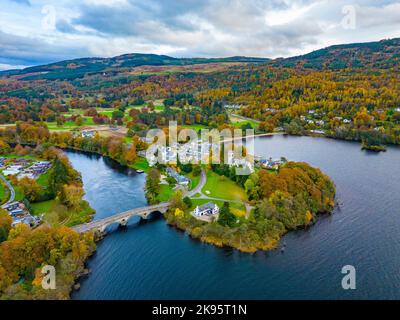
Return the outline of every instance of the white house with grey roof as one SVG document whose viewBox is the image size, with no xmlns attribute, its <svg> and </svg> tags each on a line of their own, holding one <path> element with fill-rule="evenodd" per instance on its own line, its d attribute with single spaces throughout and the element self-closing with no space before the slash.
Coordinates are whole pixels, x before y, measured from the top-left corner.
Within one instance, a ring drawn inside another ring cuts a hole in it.
<svg viewBox="0 0 400 320">
<path fill-rule="evenodd" d="M 193 212 L 193 215 L 197 217 L 210 216 L 214 216 L 218 214 L 219 212 L 219 207 L 215 204 L 212 202 L 208 202 L 208 203 L 198 206 L 197 206 Z"/>
</svg>

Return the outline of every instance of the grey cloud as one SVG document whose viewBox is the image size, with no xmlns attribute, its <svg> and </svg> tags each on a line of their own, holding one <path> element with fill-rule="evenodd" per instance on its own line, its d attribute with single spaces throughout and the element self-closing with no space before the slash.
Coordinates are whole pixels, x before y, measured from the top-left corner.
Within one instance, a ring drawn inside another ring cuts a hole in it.
<svg viewBox="0 0 400 320">
<path fill-rule="evenodd" d="M 36 64 L 76 57 L 99 55 L 106 56 L 134 52 L 163 53 L 176 56 L 200 56 L 207 57 L 241 55 L 270 57 L 287 56 L 319 48 L 328 44 L 377 40 L 394 35 L 400 24 L 400 6 L 396 0 L 335 0 L 198 0 L 130 0 L 100 4 L 87 1 L 80 4 L 71 0 L 61 0 L 57 6 L 72 14 L 59 17 L 56 24 L 57 31 L 53 34 L 41 35 L 37 30 L 27 30 L 26 38 L 0 32 L 0 64 Z M 357 30 L 344 30 L 341 26 L 343 5 L 356 5 L 357 13 Z M 280 24 L 270 24 L 265 17 L 272 12 L 286 10 L 293 16 Z M 16 2 L 28 4 L 28 0 L 13 0 Z M 33 1 L 31 7 L 35 6 Z"/>
<path fill-rule="evenodd" d="M 75 45 L 72 43 L 56 43 L 50 44 L 41 40 L 32 38 L 17 36 L 0 31 L 0 63 L 14 65 L 32 65 L 43 64 L 81 56 L 89 54 L 85 47 Z"/>
<path fill-rule="evenodd" d="M 297 25 L 290 24 L 279 29 L 266 25 L 265 14 L 270 10 L 283 10 L 289 8 L 288 1 L 282 0 L 265 1 L 261 0 L 252 0 L 242 1 L 238 0 L 172 1 L 155 0 L 146 2 L 130 0 L 127 5 L 123 5 L 112 7 L 105 5 L 85 5 L 81 7 L 81 15 L 68 25 L 57 26 L 61 32 L 76 32 L 75 26 L 79 25 L 96 31 L 103 37 L 133 37 L 144 43 L 156 45 L 165 45 L 175 47 L 181 55 L 202 55 L 206 56 L 223 55 L 237 55 L 248 54 L 264 56 L 283 54 L 284 50 L 277 49 L 277 43 L 285 44 L 287 49 L 294 48 L 316 42 L 315 38 L 321 31 L 316 24 L 313 28 L 309 23 Z M 312 1 L 295 1 L 300 5 L 306 5 Z"/>
</svg>

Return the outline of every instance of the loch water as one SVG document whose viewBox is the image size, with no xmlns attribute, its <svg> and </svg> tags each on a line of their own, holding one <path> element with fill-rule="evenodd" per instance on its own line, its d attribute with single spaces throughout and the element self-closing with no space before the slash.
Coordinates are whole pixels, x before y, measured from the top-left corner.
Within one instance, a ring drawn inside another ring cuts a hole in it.
<svg viewBox="0 0 400 320">
<path fill-rule="evenodd" d="M 400 299 L 400 148 L 390 146 L 385 154 L 362 151 L 359 144 L 322 138 L 275 136 L 254 138 L 255 154 L 276 158 L 284 156 L 290 160 L 307 162 L 320 168 L 334 180 L 337 188 L 337 201 L 342 205 L 331 215 L 320 216 L 315 225 L 308 229 L 291 232 L 281 240 L 287 246 L 283 254 L 280 250 L 250 254 L 241 253 L 235 250 L 217 248 L 192 239 L 185 234 L 167 225 L 162 218 L 145 221 L 133 218 L 126 229 L 110 232 L 105 239 L 98 243 L 97 253 L 87 262 L 92 274 L 81 282 L 81 289 L 72 295 L 72 299 Z M 99 156 L 73 152 L 67 152 L 72 164 L 82 175 L 87 199 L 96 211 L 95 220 L 147 204 L 144 194 L 145 175 L 121 167 L 112 161 Z M 343 276 L 341 270 L 344 265 L 353 265 L 357 272 L 357 290 L 343 290 L 341 283 Z"/>
</svg>

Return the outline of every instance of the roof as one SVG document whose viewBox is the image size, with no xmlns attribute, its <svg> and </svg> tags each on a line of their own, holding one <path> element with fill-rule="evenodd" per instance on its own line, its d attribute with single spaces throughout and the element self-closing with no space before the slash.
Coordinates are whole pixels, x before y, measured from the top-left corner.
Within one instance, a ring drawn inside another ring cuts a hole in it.
<svg viewBox="0 0 400 320">
<path fill-rule="evenodd" d="M 198 206 L 198 210 L 202 212 L 202 211 L 213 210 L 216 206 L 217 205 L 211 202 L 204 204 L 200 206 Z"/>
</svg>

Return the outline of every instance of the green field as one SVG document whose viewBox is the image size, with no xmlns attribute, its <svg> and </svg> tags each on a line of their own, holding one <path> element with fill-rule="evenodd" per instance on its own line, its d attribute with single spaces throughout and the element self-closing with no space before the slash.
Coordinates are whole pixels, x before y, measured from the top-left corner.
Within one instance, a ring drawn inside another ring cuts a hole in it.
<svg viewBox="0 0 400 320">
<path fill-rule="evenodd" d="M 43 219 L 47 222 L 53 225 L 63 225 L 72 226 L 84 223 L 90 221 L 91 215 L 95 213 L 93 209 L 89 205 L 85 200 L 80 211 L 75 211 L 68 209 L 64 206 L 62 206 L 58 200 L 54 199 L 52 200 L 36 203 L 32 203 L 31 205 L 34 215 L 43 215 Z"/>
<path fill-rule="evenodd" d="M 197 133 L 199 130 L 206 129 L 209 127 L 199 124 L 194 124 L 192 125 L 185 125 L 179 126 L 186 129 L 192 129 L 196 131 Z"/>
<path fill-rule="evenodd" d="M 200 174 L 199 176 L 195 176 L 191 173 L 186 176 L 191 180 L 191 185 L 190 190 L 193 190 L 199 183 L 201 178 Z"/>
<path fill-rule="evenodd" d="M 249 124 L 251 125 L 253 129 L 257 129 L 259 126 L 259 122 L 258 122 L 255 120 L 248 119 L 244 119 L 240 117 L 230 114 L 229 118 L 230 118 L 231 123 L 237 128 L 241 128 L 244 125 Z"/>
<path fill-rule="evenodd" d="M 243 189 L 234 182 L 226 177 L 217 175 L 217 174 L 211 171 L 207 171 L 207 181 L 205 185 L 202 190 L 203 194 L 213 198 L 225 199 L 227 200 L 240 201 L 244 202 L 248 200 L 247 196 L 244 189 Z M 209 193 L 205 192 L 209 190 Z"/>
<path fill-rule="evenodd" d="M 160 185 L 160 193 L 157 197 L 157 200 L 160 202 L 165 202 L 170 200 L 174 194 L 174 190 L 168 185 L 162 184 L 164 185 Z"/>
<path fill-rule="evenodd" d="M 24 200 L 25 196 L 24 195 L 20 189 L 19 187 L 13 186 L 15 191 L 15 201 L 20 201 Z"/>
<path fill-rule="evenodd" d="M 49 180 L 50 174 L 48 170 L 47 172 L 39 176 L 37 180 L 37 183 L 43 187 L 47 187 L 49 184 Z"/>
<path fill-rule="evenodd" d="M 145 158 L 139 157 L 137 161 L 132 165 L 129 166 L 137 170 L 143 170 L 144 172 L 148 172 L 150 168 L 149 165 L 148 161 Z"/>
<path fill-rule="evenodd" d="M 1 204 L 5 203 L 8 199 L 9 197 L 9 191 L 7 187 L 6 187 L 2 181 L 0 181 L 0 204 Z"/>
<path fill-rule="evenodd" d="M 127 111 L 128 113 L 130 109 L 141 109 L 147 106 L 147 104 L 143 105 L 133 106 L 129 106 L 127 109 Z M 165 107 L 162 105 L 155 105 L 155 110 L 156 112 L 160 112 L 164 111 Z"/>
<path fill-rule="evenodd" d="M 46 123 L 49 130 L 52 131 L 68 131 L 80 128 L 81 127 L 94 125 L 93 119 L 90 117 L 83 117 L 83 121 L 84 119 L 82 126 L 77 126 L 75 122 L 71 121 L 66 121 L 63 125 L 59 126 L 58 126 L 56 122 L 48 122 Z"/>
<path fill-rule="evenodd" d="M 85 125 L 93 125 L 89 123 L 92 119 L 91 117 L 87 117 L 83 116 L 85 112 L 87 110 L 81 109 L 69 109 L 69 111 L 61 114 L 66 117 L 70 117 L 73 115 L 79 115 L 84 117 L 82 118 L 85 118 Z M 111 108 L 95 108 L 100 115 L 106 116 L 111 119 L 114 111 L 118 110 L 119 109 Z M 132 109 L 141 109 L 147 106 L 147 104 L 142 104 L 144 105 L 132 106 L 128 106 L 125 111 L 125 116 L 128 120 L 132 120 L 129 116 L 129 111 Z M 157 104 L 155 106 L 155 110 L 156 112 L 160 112 L 164 111 L 165 107 L 163 105 Z"/>
<path fill-rule="evenodd" d="M 56 200 L 48 200 L 50 201 L 46 201 L 37 203 L 32 203 L 31 205 L 33 212 L 34 215 L 38 215 L 43 214 L 46 216 L 46 213 L 50 212 L 57 202 Z"/>
</svg>

